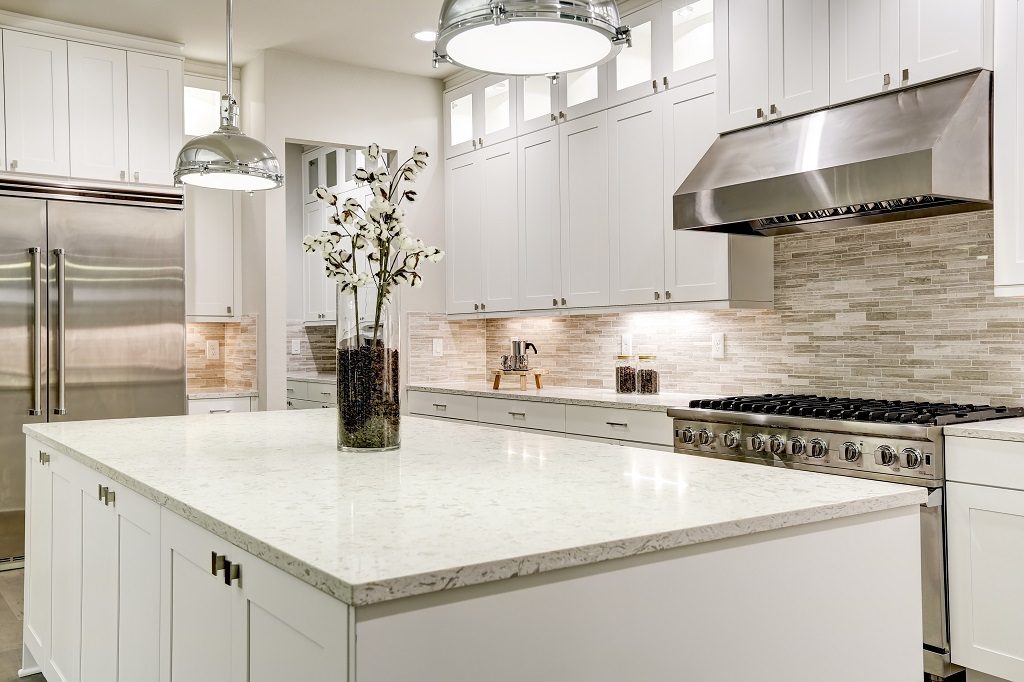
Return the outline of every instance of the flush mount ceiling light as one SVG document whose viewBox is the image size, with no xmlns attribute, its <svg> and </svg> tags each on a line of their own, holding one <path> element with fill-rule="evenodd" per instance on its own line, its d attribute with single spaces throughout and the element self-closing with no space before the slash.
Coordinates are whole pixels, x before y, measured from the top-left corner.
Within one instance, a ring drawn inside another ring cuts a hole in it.
<svg viewBox="0 0 1024 682">
<path fill-rule="evenodd" d="M 238 128 L 239 106 L 233 95 L 233 18 L 232 14 L 233 0 L 227 0 L 226 22 L 227 46 L 226 92 L 221 99 L 221 125 L 215 132 L 194 139 L 185 144 L 178 154 L 174 176 L 175 182 L 216 189 L 250 191 L 268 190 L 282 186 L 283 182 L 279 161 L 271 150 L 259 140 L 247 136 Z"/>
<path fill-rule="evenodd" d="M 616 0 L 445 0 L 440 14 L 438 35 L 434 55 L 434 66 L 443 61 L 478 71 L 510 75 L 542 75 L 585 69 L 613 58 L 630 39 L 629 27 L 620 26 Z"/>
<path fill-rule="evenodd" d="M 413 34 L 413 37 L 417 40 L 424 42 L 432 42 L 436 41 L 437 35 L 435 31 L 426 30 L 424 31 L 419 31 Z"/>
</svg>

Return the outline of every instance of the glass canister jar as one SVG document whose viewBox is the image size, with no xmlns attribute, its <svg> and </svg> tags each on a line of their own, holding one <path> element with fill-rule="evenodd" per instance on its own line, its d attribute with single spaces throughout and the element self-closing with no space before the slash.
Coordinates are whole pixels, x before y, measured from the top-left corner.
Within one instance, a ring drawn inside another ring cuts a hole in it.
<svg viewBox="0 0 1024 682">
<path fill-rule="evenodd" d="M 615 366 L 615 384 L 617 393 L 635 393 L 637 390 L 637 366 L 633 355 L 618 355 Z"/>
<path fill-rule="evenodd" d="M 643 394 L 658 394 L 660 389 L 660 377 L 657 356 L 653 355 L 640 355 L 637 365 L 637 392 Z"/>
</svg>

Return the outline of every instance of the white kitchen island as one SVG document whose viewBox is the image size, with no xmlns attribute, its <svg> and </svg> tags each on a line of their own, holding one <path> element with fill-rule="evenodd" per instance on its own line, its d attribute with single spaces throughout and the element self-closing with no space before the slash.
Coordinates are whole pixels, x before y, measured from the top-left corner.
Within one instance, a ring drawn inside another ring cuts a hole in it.
<svg viewBox="0 0 1024 682">
<path fill-rule="evenodd" d="M 49 680 L 160 682 L 253 681 L 354 682 L 757 681 L 902 682 L 922 680 L 918 506 L 926 500 L 923 489 L 418 418 L 404 418 L 404 448 L 392 454 L 338 454 L 331 410 L 27 425 L 28 511 L 24 673 L 42 670 Z"/>
</svg>

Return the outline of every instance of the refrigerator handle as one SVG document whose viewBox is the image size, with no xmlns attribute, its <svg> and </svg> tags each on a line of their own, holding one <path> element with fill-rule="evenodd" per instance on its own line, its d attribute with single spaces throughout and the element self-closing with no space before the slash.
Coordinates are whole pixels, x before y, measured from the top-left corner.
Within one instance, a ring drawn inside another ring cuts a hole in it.
<svg viewBox="0 0 1024 682">
<path fill-rule="evenodd" d="M 65 280 L 66 258 L 65 249 L 54 249 L 52 252 L 56 259 L 57 301 L 57 325 L 59 329 L 57 337 L 57 362 L 58 372 L 57 407 L 52 411 L 56 415 L 67 415 L 65 400 L 66 396 L 65 363 L 66 354 L 65 349 L 65 331 L 66 327 L 65 304 Z"/>
<path fill-rule="evenodd" d="M 33 401 L 32 406 L 27 413 L 32 416 L 38 416 L 42 414 L 42 330 L 41 323 L 43 311 L 41 271 L 41 249 L 37 247 L 28 248 L 31 259 L 33 289 L 34 315 L 33 330 Z"/>
</svg>

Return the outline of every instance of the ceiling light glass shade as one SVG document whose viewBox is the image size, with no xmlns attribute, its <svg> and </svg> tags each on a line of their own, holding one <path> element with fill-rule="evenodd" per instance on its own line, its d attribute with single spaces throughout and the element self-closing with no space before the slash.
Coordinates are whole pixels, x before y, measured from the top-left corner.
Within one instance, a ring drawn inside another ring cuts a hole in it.
<svg viewBox="0 0 1024 682">
<path fill-rule="evenodd" d="M 613 58 L 629 40 L 629 29 L 619 25 L 619 11 L 615 0 L 507 0 L 500 2 L 489 0 L 445 0 L 439 20 L 438 38 L 435 47 L 435 62 L 444 61 L 479 71 L 510 75 L 541 75 L 585 69 Z"/>
<path fill-rule="evenodd" d="M 209 135 L 198 137 L 186 143 L 178 154 L 174 177 L 177 182 L 204 187 L 230 190 L 257 191 L 278 188 L 284 183 L 278 159 L 268 147 L 259 141 L 245 135 L 236 127 L 223 124 L 217 131 Z"/>
</svg>

